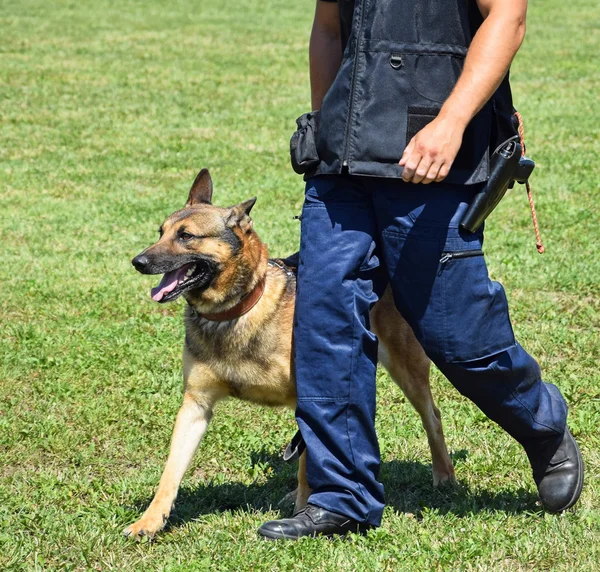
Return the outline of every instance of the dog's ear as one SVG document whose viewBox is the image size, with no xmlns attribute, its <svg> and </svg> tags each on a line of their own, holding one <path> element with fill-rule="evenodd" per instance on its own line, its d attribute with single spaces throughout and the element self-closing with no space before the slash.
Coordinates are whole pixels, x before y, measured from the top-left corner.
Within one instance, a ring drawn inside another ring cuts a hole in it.
<svg viewBox="0 0 600 572">
<path fill-rule="evenodd" d="M 257 199 L 254 197 L 230 208 L 230 213 L 226 221 L 227 226 L 239 226 L 246 231 L 252 229 L 252 221 L 249 215 Z"/>
<path fill-rule="evenodd" d="M 208 169 L 204 168 L 199 173 L 195 179 L 190 190 L 188 198 L 185 206 L 190 207 L 199 204 L 211 204 L 213 189 L 212 180 Z"/>
</svg>

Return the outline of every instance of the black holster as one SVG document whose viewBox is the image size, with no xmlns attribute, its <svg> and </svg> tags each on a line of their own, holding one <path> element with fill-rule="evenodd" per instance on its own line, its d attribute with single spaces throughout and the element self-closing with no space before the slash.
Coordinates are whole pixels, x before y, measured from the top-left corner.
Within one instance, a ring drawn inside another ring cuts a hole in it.
<svg viewBox="0 0 600 572">
<path fill-rule="evenodd" d="M 513 187 L 515 182 L 526 183 L 536 164 L 529 158 L 522 156 L 522 148 L 517 137 L 513 137 L 500 145 L 490 157 L 489 178 L 483 190 L 475 195 L 466 213 L 460 223 L 460 227 L 472 233 L 476 232 L 481 226 L 485 220 L 498 204 L 508 189 Z"/>
</svg>

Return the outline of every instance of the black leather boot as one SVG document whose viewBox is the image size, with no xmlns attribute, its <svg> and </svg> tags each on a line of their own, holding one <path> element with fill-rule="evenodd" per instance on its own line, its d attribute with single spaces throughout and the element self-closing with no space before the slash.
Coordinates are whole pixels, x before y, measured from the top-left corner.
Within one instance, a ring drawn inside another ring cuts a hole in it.
<svg viewBox="0 0 600 572">
<path fill-rule="evenodd" d="M 577 444 L 567 427 L 562 440 L 537 444 L 531 443 L 525 448 L 532 467 L 534 479 L 537 485 L 541 501 L 550 512 L 561 512 L 574 505 L 579 498 L 583 487 L 584 464 Z"/>
<path fill-rule="evenodd" d="M 259 528 L 258 534 L 268 539 L 283 539 L 296 540 L 305 536 L 325 536 L 344 535 L 350 532 L 363 533 L 373 527 L 314 505 L 308 504 L 305 508 L 299 511 L 291 518 L 268 521 Z"/>
</svg>

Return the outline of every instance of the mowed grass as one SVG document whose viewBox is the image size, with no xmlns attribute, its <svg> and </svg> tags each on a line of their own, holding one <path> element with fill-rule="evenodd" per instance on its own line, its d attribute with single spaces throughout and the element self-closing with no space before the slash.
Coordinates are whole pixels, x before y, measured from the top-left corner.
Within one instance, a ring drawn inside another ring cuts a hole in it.
<svg viewBox="0 0 600 572">
<path fill-rule="evenodd" d="M 559 517 L 542 512 L 522 449 L 434 372 L 433 385 L 456 466 L 458 487 L 432 490 L 429 450 L 417 415 L 384 373 L 380 372 L 378 423 L 388 504 L 381 529 L 347 540 L 306 539 L 298 543 L 260 542 L 255 531 L 263 521 L 291 511 L 276 504 L 294 485 L 295 467 L 280 462 L 280 450 L 295 431 L 294 415 L 231 401 L 220 405 L 185 481 L 167 530 L 153 543 L 137 544 L 121 537 L 121 529 L 139 517 L 153 496 L 166 456 L 173 422 L 181 397 L 182 301 L 162 307 L 150 301 L 149 290 L 156 280 L 136 274 L 130 258 L 154 240 L 163 217 L 183 205 L 192 178 L 201 167 L 210 167 L 216 184 L 215 202 L 225 206 L 256 195 L 255 226 L 276 256 L 297 250 L 299 227 L 293 217 L 301 207 L 304 185 L 288 166 L 287 148 L 295 117 L 308 109 L 307 45 L 313 9 L 313 1 L 253 0 L 220 1 L 3 0 L 0 6 L 0 218 L 1 222 L 0 307 L 0 569 L 299 570 L 596 570 L 600 561 L 599 348 L 600 302 L 598 120 L 600 16 L 597 0 L 547 0 L 531 3 L 527 39 L 512 69 L 515 101 L 525 118 L 529 153 L 538 162 L 533 183 L 547 254 L 537 255 L 523 188 L 512 190 L 489 222 L 486 249 L 491 273 L 507 287 L 518 339 L 540 360 L 546 380 L 557 383 L 570 403 L 570 424 L 581 445 L 587 469 L 585 493 L 575 509 Z"/>
</svg>

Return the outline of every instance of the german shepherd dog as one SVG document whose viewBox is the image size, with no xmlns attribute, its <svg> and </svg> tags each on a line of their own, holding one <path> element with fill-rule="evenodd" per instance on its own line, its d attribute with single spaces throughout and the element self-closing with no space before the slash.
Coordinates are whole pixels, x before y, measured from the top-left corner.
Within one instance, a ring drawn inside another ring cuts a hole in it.
<svg viewBox="0 0 600 572">
<path fill-rule="evenodd" d="M 264 405 L 296 407 L 296 395 L 292 353 L 292 335 L 296 282 L 294 273 L 276 260 L 269 260 L 267 247 L 254 231 L 250 213 L 256 199 L 250 199 L 230 208 L 212 206 L 212 181 L 208 171 L 203 168 L 193 183 L 185 207 L 169 216 L 161 227 L 159 240 L 134 258 L 132 263 L 142 274 L 164 274 L 160 284 L 152 290 L 152 299 L 163 304 L 183 295 L 187 302 L 184 318 L 186 332 L 183 354 L 184 391 L 183 403 L 177 415 L 168 459 L 155 496 L 142 517 L 123 531 L 127 537 L 153 536 L 164 527 L 176 497 L 180 483 L 206 430 L 216 402 L 230 396 Z M 454 478 L 454 469 L 446 447 L 439 412 L 433 401 L 429 383 L 430 363 L 408 324 L 396 310 L 389 287 L 371 312 L 371 325 L 379 340 L 379 360 L 421 416 L 431 450 L 434 486 Z M 295 492 L 296 511 L 304 506 L 311 492 L 306 477 L 305 452 L 299 458 L 298 486 Z"/>
</svg>

